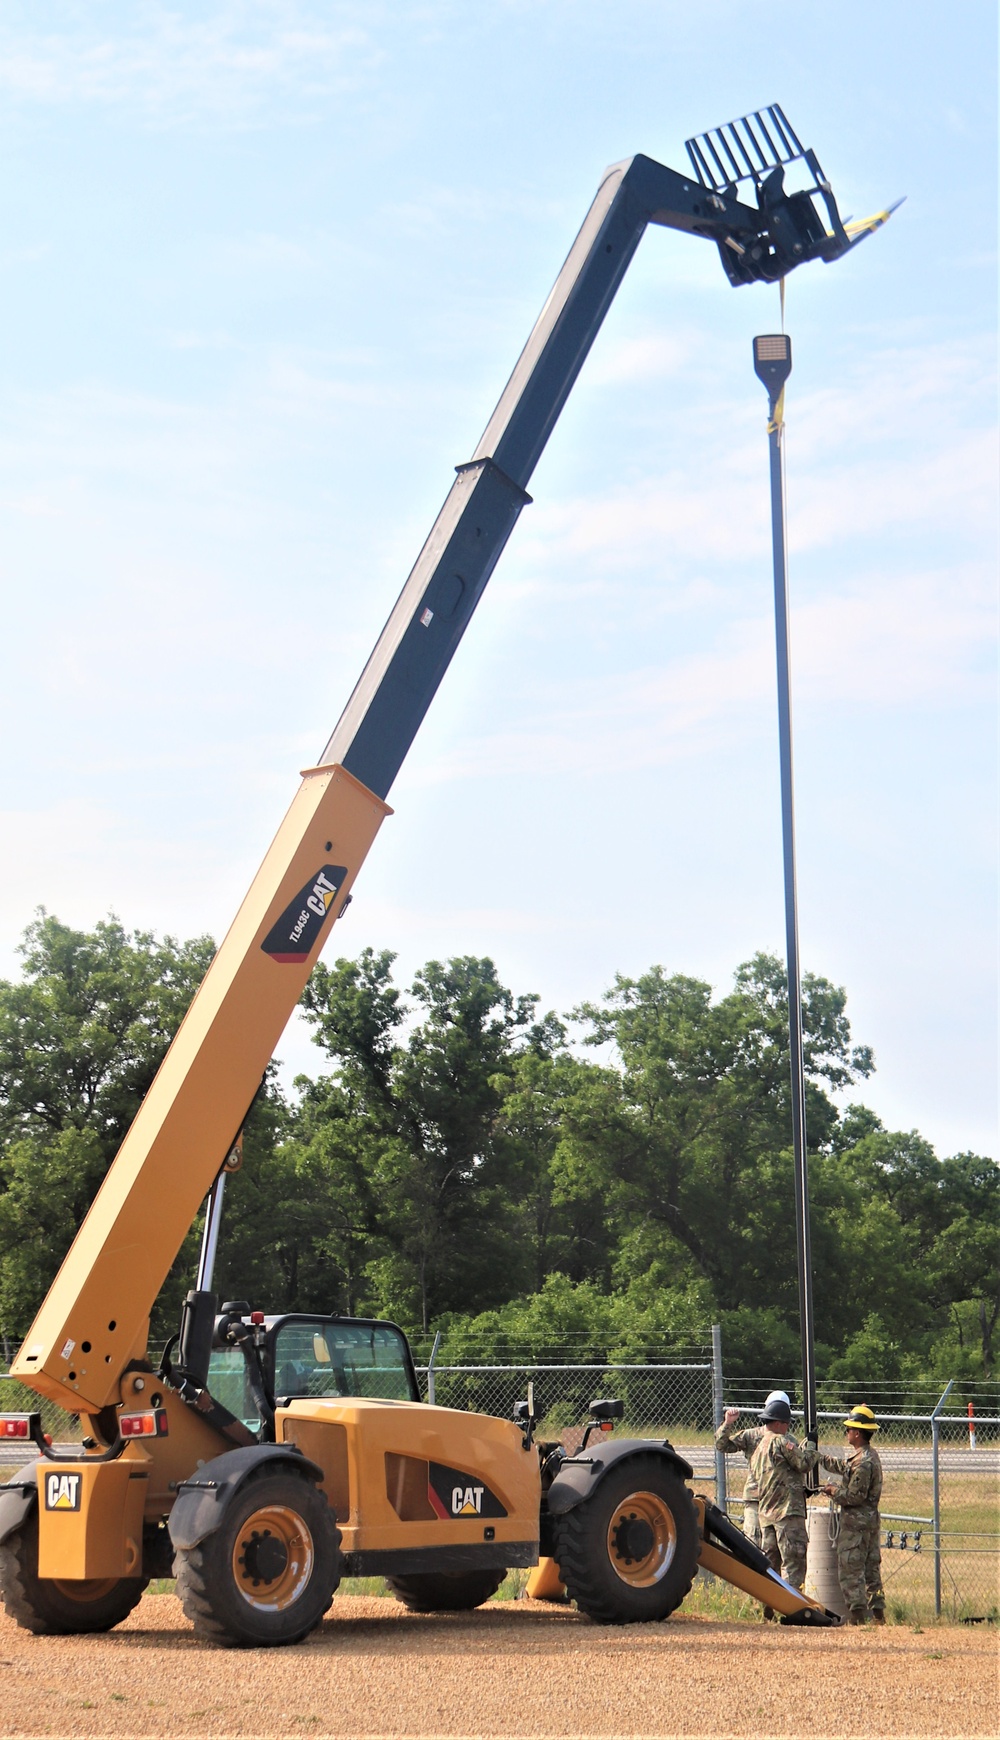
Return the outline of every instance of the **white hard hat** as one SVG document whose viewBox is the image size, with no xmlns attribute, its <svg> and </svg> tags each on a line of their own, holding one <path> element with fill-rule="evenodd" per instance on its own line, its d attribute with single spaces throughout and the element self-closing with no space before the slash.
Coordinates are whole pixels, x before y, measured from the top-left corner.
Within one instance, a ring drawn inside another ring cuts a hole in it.
<svg viewBox="0 0 1000 1740">
<path fill-rule="evenodd" d="M 765 1400 L 765 1408 L 769 1406 L 772 1402 L 779 1401 L 790 1407 L 790 1398 L 784 1390 L 774 1390 L 768 1394 Z"/>
</svg>

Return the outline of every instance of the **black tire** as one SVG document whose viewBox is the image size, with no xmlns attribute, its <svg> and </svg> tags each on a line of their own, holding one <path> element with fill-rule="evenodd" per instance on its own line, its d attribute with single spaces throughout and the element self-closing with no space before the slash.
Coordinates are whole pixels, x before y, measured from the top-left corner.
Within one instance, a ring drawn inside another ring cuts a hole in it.
<svg viewBox="0 0 1000 1740">
<path fill-rule="evenodd" d="M 505 1569 L 486 1569 L 450 1573 L 445 1571 L 386 1578 L 388 1587 L 398 1600 L 413 1612 L 466 1611 L 483 1605 L 500 1587 L 506 1575 Z"/>
<path fill-rule="evenodd" d="M 107 1632 L 133 1612 L 147 1586 L 149 1578 L 72 1580 L 41 1579 L 37 1574 L 38 1554 L 38 1519 L 35 1513 L 0 1546 L 0 1594 L 6 1612 L 20 1627 L 38 1635 L 60 1635 Z"/>
<path fill-rule="evenodd" d="M 695 1509 L 690 1493 L 670 1464 L 657 1454 L 634 1456 L 607 1473 L 593 1495 L 570 1512 L 554 1518 L 554 1552 L 567 1593 L 590 1618 L 608 1625 L 666 1620 L 690 1590 L 697 1567 L 699 1540 Z"/>
<path fill-rule="evenodd" d="M 197 1634 L 205 1640 L 229 1647 L 264 1647 L 296 1643 L 317 1626 L 327 1610 L 341 1578 L 340 1534 L 327 1500 L 309 1479 L 286 1469 L 271 1471 L 266 1466 L 246 1479 L 228 1507 L 217 1530 L 192 1549 L 178 1549 L 174 1562 L 178 1597 Z"/>
</svg>

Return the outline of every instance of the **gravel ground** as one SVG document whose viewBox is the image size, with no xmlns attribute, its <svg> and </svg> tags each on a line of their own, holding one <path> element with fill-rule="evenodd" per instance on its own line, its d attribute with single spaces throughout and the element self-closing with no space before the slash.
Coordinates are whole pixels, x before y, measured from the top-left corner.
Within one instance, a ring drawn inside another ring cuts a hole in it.
<svg viewBox="0 0 1000 1740">
<path fill-rule="evenodd" d="M 126 1624 L 101 1637 L 34 1638 L 0 1617 L 1 1731 L 14 1740 L 23 1736 L 234 1737 L 251 1740 L 303 1735 L 322 1736 L 477 1736 L 661 1737 L 782 1735 L 787 1740 L 930 1736 L 945 1740 L 1000 1734 L 995 1632 L 957 1627 L 808 1631 L 678 1616 L 664 1626 L 596 1628 L 574 1612 L 532 1602 L 493 1604 L 469 1616 L 414 1616 L 389 1600 L 339 1596 L 321 1628 L 301 1646 L 269 1651 L 224 1651 L 197 1643 L 172 1595 L 147 1595 Z"/>
</svg>

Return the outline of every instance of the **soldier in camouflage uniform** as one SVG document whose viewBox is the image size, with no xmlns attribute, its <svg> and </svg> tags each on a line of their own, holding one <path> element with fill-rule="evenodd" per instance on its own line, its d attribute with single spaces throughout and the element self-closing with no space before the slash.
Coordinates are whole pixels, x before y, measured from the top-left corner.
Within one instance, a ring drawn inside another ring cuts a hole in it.
<svg viewBox="0 0 1000 1740">
<path fill-rule="evenodd" d="M 815 1444 L 808 1438 L 800 1448 L 788 1434 L 791 1415 L 789 1404 L 776 1400 L 765 1407 L 761 1417 L 765 1430 L 758 1445 L 751 1454 L 750 1468 L 757 1485 L 762 1550 L 775 1570 L 797 1589 L 802 1590 L 806 1571 L 807 1540 L 804 1474 L 817 1465 L 818 1454 Z"/>
<path fill-rule="evenodd" d="M 839 1508 L 838 1573 L 844 1599 L 850 1608 L 850 1624 L 866 1624 L 870 1612 L 876 1624 L 884 1624 L 885 1599 L 881 1578 L 879 1501 L 883 1483 L 881 1464 L 870 1438 L 879 1428 L 872 1411 L 865 1406 L 853 1407 L 844 1424 L 851 1453 L 847 1458 L 822 1457 L 824 1467 L 841 1477 L 839 1484 L 826 1484 L 822 1489 Z"/>
<path fill-rule="evenodd" d="M 758 1490 L 749 1464 L 752 1453 L 763 1437 L 765 1428 L 761 1426 L 749 1428 L 737 1433 L 732 1428 L 739 1416 L 739 1408 L 726 1409 L 723 1425 L 717 1429 L 715 1447 L 725 1455 L 742 1452 L 748 1461 L 748 1469 L 743 1496 L 742 1533 L 759 1549 L 761 1538 L 758 1516 Z M 789 1403 L 789 1397 L 785 1391 L 773 1391 L 766 1398 L 765 1407 L 776 1399 Z"/>
</svg>

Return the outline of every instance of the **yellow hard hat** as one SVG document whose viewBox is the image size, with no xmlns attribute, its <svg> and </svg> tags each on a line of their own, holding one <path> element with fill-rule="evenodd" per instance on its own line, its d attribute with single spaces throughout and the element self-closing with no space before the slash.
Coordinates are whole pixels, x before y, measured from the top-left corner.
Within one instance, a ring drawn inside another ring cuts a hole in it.
<svg viewBox="0 0 1000 1740">
<path fill-rule="evenodd" d="M 871 1409 L 865 1405 L 853 1407 L 844 1422 L 846 1428 L 852 1428 L 869 1433 L 873 1433 L 879 1430 L 879 1426 Z"/>
</svg>

